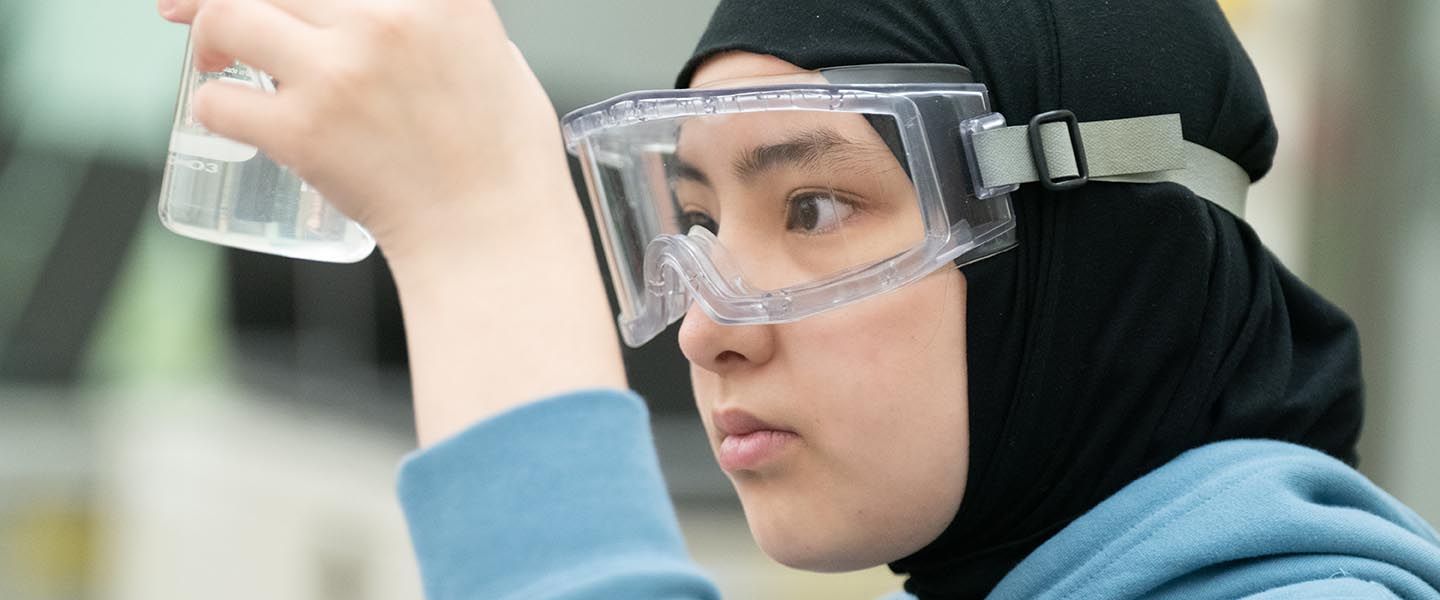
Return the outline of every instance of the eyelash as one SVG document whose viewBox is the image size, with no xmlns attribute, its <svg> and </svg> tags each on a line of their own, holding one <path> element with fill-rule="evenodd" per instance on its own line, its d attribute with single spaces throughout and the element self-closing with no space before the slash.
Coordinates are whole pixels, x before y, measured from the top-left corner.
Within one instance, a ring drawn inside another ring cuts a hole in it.
<svg viewBox="0 0 1440 600">
<path fill-rule="evenodd" d="M 851 216 L 862 209 L 863 204 L 855 199 L 845 194 L 838 193 L 834 190 L 815 190 L 797 191 L 786 198 L 786 231 L 796 231 L 804 235 L 820 235 L 834 231 L 834 225 L 827 229 L 813 231 L 799 230 L 796 222 L 800 215 L 796 212 L 800 199 L 819 198 L 832 200 L 836 204 L 842 206 L 849 211 L 845 216 L 841 217 L 835 225 L 848 221 Z"/>
<path fill-rule="evenodd" d="M 681 212 L 679 220 L 679 226 L 681 233 L 687 233 L 694 226 L 698 225 L 708 230 L 714 235 L 718 235 L 719 231 L 719 223 L 707 213 L 702 210 L 688 209 Z"/>
<path fill-rule="evenodd" d="M 821 235 L 834 230 L 830 229 L 815 231 L 805 231 L 796 222 L 800 216 L 797 212 L 797 205 L 800 200 L 817 197 L 830 200 L 850 211 L 838 221 L 842 223 L 849 219 L 856 212 L 863 210 L 864 204 L 856 199 L 833 190 L 812 190 L 795 191 L 785 198 L 785 226 L 787 231 L 792 231 L 805 235 Z M 698 225 L 718 235 L 719 231 L 719 222 L 702 209 L 683 209 L 678 219 L 681 232 L 688 232 L 691 227 Z"/>
</svg>

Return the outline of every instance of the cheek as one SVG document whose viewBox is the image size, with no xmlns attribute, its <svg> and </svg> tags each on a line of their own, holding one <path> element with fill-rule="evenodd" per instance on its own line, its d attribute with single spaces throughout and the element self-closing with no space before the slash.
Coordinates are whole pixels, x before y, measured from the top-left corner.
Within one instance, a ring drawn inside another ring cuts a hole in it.
<svg viewBox="0 0 1440 600">
<path fill-rule="evenodd" d="M 778 338 L 791 368 L 821 371 L 815 379 L 842 388 L 881 394 L 859 407 L 894 408 L 893 403 L 883 401 L 884 396 L 932 396 L 937 394 L 952 399 L 963 389 L 964 369 L 963 279 L 959 272 L 946 270 L 894 292 L 866 300 L 846 308 L 781 327 Z"/>
<path fill-rule="evenodd" d="M 904 463 L 927 470 L 955 469 L 954 456 L 968 447 L 963 308 L 963 276 L 948 269 L 888 295 L 879 296 L 837 311 L 781 327 L 776 340 L 781 347 L 777 355 L 796 387 L 792 388 L 814 430 L 810 434 L 839 470 L 859 472 Z M 926 453 L 933 454 L 946 465 L 913 459 Z"/>
<path fill-rule="evenodd" d="M 747 498 L 747 510 L 762 523 L 756 534 L 770 533 L 766 542 L 774 549 L 793 537 L 812 540 L 814 531 L 830 531 L 813 553 L 867 558 L 872 565 L 895 560 L 928 544 L 947 527 L 962 499 L 968 468 L 968 411 L 964 342 L 964 281 L 958 271 L 943 271 L 901 290 L 828 314 L 781 327 L 776 341 L 784 347 L 776 354 L 783 362 L 799 409 L 808 419 L 809 455 L 784 495 L 773 487 L 774 497 Z"/>
</svg>

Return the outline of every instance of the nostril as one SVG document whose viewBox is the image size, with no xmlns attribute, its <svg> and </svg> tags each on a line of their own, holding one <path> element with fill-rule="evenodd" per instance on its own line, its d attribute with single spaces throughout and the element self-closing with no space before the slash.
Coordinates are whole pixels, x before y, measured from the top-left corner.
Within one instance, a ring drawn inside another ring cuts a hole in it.
<svg viewBox="0 0 1440 600">
<path fill-rule="evenodd" d="M 744 356 L 736 352 L 727 350 L 718 355 L 714 360 L 718 363 L 726 363 L 737 360 L 745 360 Z"/>
</svg>

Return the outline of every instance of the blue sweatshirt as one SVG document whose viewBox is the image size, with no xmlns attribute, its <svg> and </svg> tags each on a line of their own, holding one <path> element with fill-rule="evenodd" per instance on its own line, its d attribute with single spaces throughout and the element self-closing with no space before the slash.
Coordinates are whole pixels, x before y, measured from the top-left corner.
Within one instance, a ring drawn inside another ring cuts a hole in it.
<svg viewBox="0 0 1440 600">
<path fill-rule="evenodd" d="M 1057 534 L 1016 567 L 991 594 L 991 598 L 1262 598 L 1268 600 L 1311 598 L 1440 598 L 1440 538 L 1422 519 L 1346 465 L 1309 449 L 1274 441 L 1228 441 L 1193 450 L 1129 485 Z M 719 598 L 715 586 L 688 556 L 660 473 L 643 401 L 628 391 L 586 390 L 550 398 L 512 410 L 476 424 L 455 437 L 408 456 L 400 468 L 398 488 L 429 599 L 555 598 L 584 599 Z"/>
</svg>

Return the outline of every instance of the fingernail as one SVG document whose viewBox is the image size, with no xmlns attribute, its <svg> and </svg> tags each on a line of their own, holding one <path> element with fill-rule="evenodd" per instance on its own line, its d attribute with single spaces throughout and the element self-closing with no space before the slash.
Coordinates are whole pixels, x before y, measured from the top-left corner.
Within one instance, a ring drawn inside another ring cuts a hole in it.
<svg viewBox="0 0 1440 600">
<path fill-rule="evenodd" d="M 176 7 L 177 0 L 158 0 L 158 9 L 162 16 L 169 17 Z"/>
</svg>

